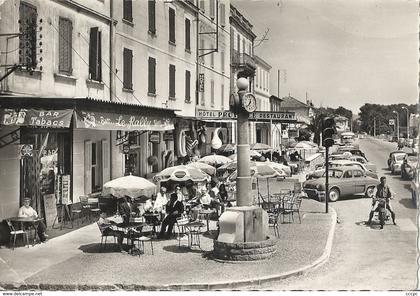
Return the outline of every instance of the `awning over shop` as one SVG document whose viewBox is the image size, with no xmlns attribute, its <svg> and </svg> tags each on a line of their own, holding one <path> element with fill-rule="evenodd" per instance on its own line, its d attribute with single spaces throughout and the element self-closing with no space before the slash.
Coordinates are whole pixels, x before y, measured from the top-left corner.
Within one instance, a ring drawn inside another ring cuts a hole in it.
<svg viewBox="0 0 420 296">
<path fill-rule="evenodd" d="M 73 109 L 53 109 L 48 110 L 44 109 L 24 108 L 12 109 L 2 108 L 0 111 L 0 125 L 11 126 L 29 126 L 33 127 L 54 128 L 68 128 L 70 125 L 73 112 Z"/>
<path fill-rule="evenodd" d="M 105 112 L 87 111 L 75 110 L 75 128 L 82 128 L 102 130 L 144 130 L 159 131 L 174 130 L 174 125 L 173 118 L 165 116 L 135 114 L 135 113 L 130 114 L 114 112 L 115 113 Z"/>
</svg>

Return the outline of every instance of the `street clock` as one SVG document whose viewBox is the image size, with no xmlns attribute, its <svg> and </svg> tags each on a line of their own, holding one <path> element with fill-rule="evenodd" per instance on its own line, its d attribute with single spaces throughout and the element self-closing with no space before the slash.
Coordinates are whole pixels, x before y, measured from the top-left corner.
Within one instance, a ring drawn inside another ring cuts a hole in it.
<svg viewBox="0 0 420 296">
<path fill-rule="evenodd" d="M 230 106 L 230 111 L 237 115 L 238 111 L 238 110 L 240 106 L 240 102 L 239 97 L 236 93 L 232 93 L 230 96 L 229 104 Z"/>
<path fill-rule="evenodd" d="M 257 107 L 256 100 L 255 96 L 251 93 L 247 93 L 243 95 L 242 102 L 242 106 L 247 112 L 251 113 L 255 111 L 256 111 Z"/>
</svg>

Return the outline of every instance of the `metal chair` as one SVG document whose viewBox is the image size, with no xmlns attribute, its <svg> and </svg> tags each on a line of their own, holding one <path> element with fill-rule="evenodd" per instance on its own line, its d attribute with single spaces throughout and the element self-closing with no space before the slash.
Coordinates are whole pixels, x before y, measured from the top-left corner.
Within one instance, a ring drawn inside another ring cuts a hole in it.
<svg viewBox="0 0 420 296">
<path fill-rule="evenodd" d="M 186 238 L 189 245 L 189 239 L 185 226 L 189 221 L 189 219 L 188 218 L 184 218 L 180 217 L 182 218 L 177 218 L 176 223 L 176 224 L 178 231 L 177 235 L 178 245 L 179 249 L 181 247 L 181 243 L 183 240 L 184 242 Z M 175 228 L 174 229 L 175 231 Z"/>
<path fill-rule="evenodd" d="M 297 196 L 292 199 L 292 200 L 285 202 L 285 205 L 282 211 L 281 210 L 281 214 L 283 217 L 283 224 L 284 222 L 284 217 L 285 215 L 289 215 L 289 223 L 291 222 L 290 220 L 291 218 L 294 223 L 294 213 L 297 213 L 299 218 L 299 223 L 301 223 L 300 211 L 301 201 L 302 203 L 302 198 L 301 196 Z"/>
<path fill-rule="evenodd" d="M 116 237 L 112 234 L 105 234 L 103 229 L 100 228 L 98 221 L 97 224 L 101 234 L 101 238 L 100 251 L 101 253 L 101 251 L 106 249 L 107 238 L 109 237 L 113 237 L 114 241 L 114 244 L 116 244 Z M 105 237 L 105 241 L 104 243 L 104 239 Z"/>
<path fill-rule="evenodd" d="M 153 239 L 151 237 L 147 236 L 145 236 L 146 232 L 147 231 L 143 231 L 143 229 L 140 231 L 134 229 L 130 231 L 133 231 L 135 235 L 130 238 L 133 244 L 136 242 L 138 243 L 139 255 L 140 257 L 140 254 L 145 254 L 145 245 L 144 247 L 145 242 L 150 242 L 151 250 L 151 254 L 154 255 L 153 243 Z"/>
<path fill-rule="evenodd" d="M 77 216 L 78 222 L 77 226 L 79 225 L 81 213 L 82 213 L 82 209 L 80 208 L 75 208 L 75 206 L 73 205 L 71 205 L 71 211 L 70 209 L 71 215 L 71 228 L 75 227 L 74 226 L 74 222 L 75 216 Z"/>
<path fill-rule="evenodd" d="M 29 249 L 29 243 L 28 234 L 26 231 L 22 230 L 16 230 L 10 220 L 6 219 L 6 224 L 7 222 L 10 232 L 10 239 L 9 244 L 11 244 L 13 238 L 13 247 L 12 249 L 14 250 L 16 243 L 16 238 L 18 235 L 22 235 L 26 240 L 26 244 Z"/>
<path fill-rule="evenodd" d="M 280 213 L 279 211 L 274 211 L 276 212 L 268 213 L 268 222 L 269 228 L 272 227 L 274 231 L 274 235 L 277 237 L 280 237 L 279 228 L 278 222 Z"/>
<path fill-rule="evenodd" d="M 99 198 L 97 197 L 91 198 L 93 197 L 88 197 L 88 199 L 87 201 L 89 206 L 89 210 L 91 214 L 98 217 L 101 211 L 99 205 Z M 90 215 L 89 218 L 90 219 Z M 90 221 L 92 220 L 88 220 Z"/>
</svg>

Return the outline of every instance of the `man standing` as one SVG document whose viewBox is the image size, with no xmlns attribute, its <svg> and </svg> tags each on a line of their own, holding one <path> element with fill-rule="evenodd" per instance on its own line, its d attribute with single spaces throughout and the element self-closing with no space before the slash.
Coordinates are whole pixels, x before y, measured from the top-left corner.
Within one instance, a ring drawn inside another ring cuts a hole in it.
<svg viewBox="0 0 420 296">
<path fill-rule="evenodd" d="M 24 201 L 24 205 L 20 208 L 18 213 L 18 217 L 23 217 L 38 218 L 38 214 L 37 213 L 30 205 L 31 199 L 29 198 L 24 198 L 23 203 Z M 38 222 L 37 230 L 38 236 L 41 242 L 45 242 L 48 236 L 45 232 L 46 230 L 46 226 L 43 222 L 42 220 Z"/>
<path fill-rule="evenodd" d="M 375 198 L 373 200 L 373 204 L 369 217 L 367 224 L 371 224 L 371 221 L 373 217 L 374 213 L 377 209 L 380 203 L 380 199 L 385 199 L 385 200 L 386 206 L 385 204 L 386 209 L 388 209 L 391 214 L 392 220 L 393 220 L 393 224 L 396 225 L 395 216 L 395 212 L 394 212 L 390 203 L 390 199 L 392 198 L 392 194 L 390 189 L 388 185 L 386 183 L 386 178 L 387 177 L 383 176 L 380 179 L 380 184 L 378 184 Z M 381 222 L 381 229 L 383 229 L 383 225 L 384 223 L 382 220 Z"/>
</svg>

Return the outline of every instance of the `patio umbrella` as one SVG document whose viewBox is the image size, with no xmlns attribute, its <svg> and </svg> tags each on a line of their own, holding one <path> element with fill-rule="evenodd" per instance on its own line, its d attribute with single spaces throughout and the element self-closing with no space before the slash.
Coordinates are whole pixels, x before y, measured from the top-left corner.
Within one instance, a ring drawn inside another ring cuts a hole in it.
<svg viewBox="0 0 420 296">
<path fill-rule="evenodd" d="M 232 144 L 228 143 L 230 144 L 223 144 L 217 151 L 221 153 L 229 152 L 233 152 L 236 151 L 236 144 Z"/>
<path fill-rule="evenodd" d="M 259 151 L 254 150 L 250 150 L 250 155 L 251 159 L 253 157 L 260 157 L 262 156 L 261 153 L 257 152 Z M 233 154 L 227 157 L 230 158 L 232 160 L 236 161 L 237 159 L 237 154 L 235 154 L 237 153 Z"/>
<path fill-rule="evenodd" d="M 250 169 L 251 177 L 262 178 L 287 177 L 286 176 L 285 172 L 278 168 L 271 166 L 265 162 L 256 162 L 251 165 Z M 236 170 L 228 177 L 229 181 L 233 181 L 236 180 L 237 176 L 237 170 Z"/>
<path fill-rule="evenodd" d="M 123 197 L 126 195 L 132 198 L 136 198 L 143 195 L 150 196 L 156 192 L 156 185 L 144 178 L 130 175 L 115 179 L 105 183 L 103 187 L 102 193 L 104 196 L 111 195 L 118 198 Z"/>
<path fill-rule="evenodd" d="M 209 175 L 215 175 L 216 171 L 216 168 L 210 165 L 203 162 L 192 162 L 188 164 L 187 163 L 186 167 L 191 167 L 199 169 L 205 173 Z"/>
<path fill-rule="evenodd" d="M 308 141 L 300 141 L 302 142 L 298 142 L 294 147 L 295 148 L 301 148 L 305 149 L 316 148 L 317 146 L 316 144 Z"/>
<path fill-rule="evenodd" d="M 253 143 L 255 144 L 251 144 L 250 147 L 251 150 L 259 150 L 261 151 L 270 150 L 274 149 L 272 147 L 266 144 L 262 143 Z"/>
<path fill-rule="evenodd" d="M 227 163 L 233 161 L 227 157 L 220 155 L 207 155 L 209 156 L 205 156 L 198 160 L 198 162 L 201 162 L 206 163 L 213 166 L 219 166 Z"/>
<path fill-rule="evenodd" d="M 188 181 L 197 182 L 210 181 L 210 176 L 199 169 L 190 166 L 190 167 L 183 165 L 176 166 L 167 168 L 156 174 L 152 179 L 156 182 L 165 182 L 169 181 L 180 182 L 184 182 Z"/>
<path fill-rule="evenodd" d="M 256 162 L 256 165 L 263 164 L 269 165 L 270 166 L 274 168 L 276 168 L 282 171 L 288 176 L 292 175 L 291 174 L 291 168 L 289 166 L 279 163 L 273 162 L 268 160 L 264 162 Z"/>
</svg>

